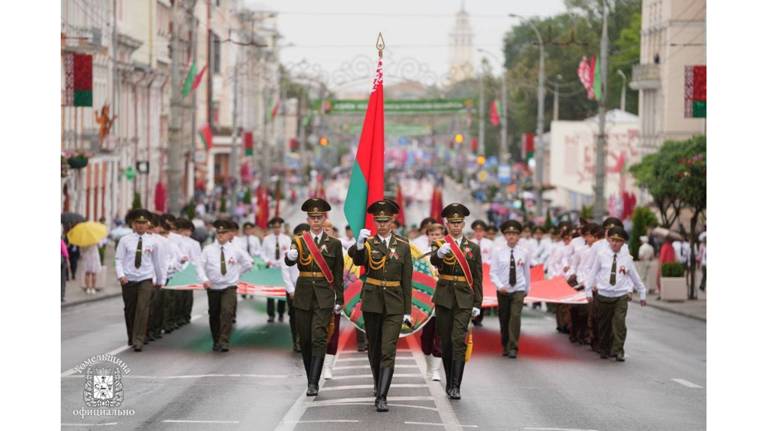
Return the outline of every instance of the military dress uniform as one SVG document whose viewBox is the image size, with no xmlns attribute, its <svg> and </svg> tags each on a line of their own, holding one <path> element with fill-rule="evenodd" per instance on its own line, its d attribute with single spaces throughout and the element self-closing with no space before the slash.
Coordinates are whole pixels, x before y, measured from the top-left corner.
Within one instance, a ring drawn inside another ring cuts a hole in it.
<svg viewBox="0 0 768 431">
<path fill-rule="evenodd" d="M 531 258 L 527 246 L 518 241 L 512 249 L 507 244 L 495 249 L 490 262 L 490 274 L 491 280 L 496 287 L 499 307 L 499 318 L 503 355 L 512 358 L 517 357 L 519 347 L 518 343 L 520 334 L 522 309 L 525 297 L 530 289 L 530 262 Z M 523 228 L 518 221 L 508 220 L 501 225 L 502 233 L 514 232 L 520 234 Z"/>
<path fill-rule="evenodd" d="M 227 352 L 229 348 L 229 342 L 237 298 L 237 284 L 240 276 L 251 269 L 253 265 L 253 259 L 238 246 L 229 241 L 222 243 L 218 239 L 203 249 L 200 264 L 198 268 L 198 275 L 202 282 L 212 284 L 207 290 L 209 309 L 209 324 L 213 342 L 213 351 Z M 226 220 L 217 220 L 213 224 L 218 234 L 238 231 L 237 225 L 233 222 Z"/>
<path fill-rule="evenodd" d="M 407 239 L 390 232 L 388 237 L 376 236 L 367 240 L 362 237 L 348 252 L 354 263 L 366 270 L 362 292 L 362 308 L 368 344 L 368 355 L 376 390 L 376 403 L 377 411 L 388 411 L 386 398 L 391 383 L 395 365 L 396 347 L 402 325 L 406 319 L 410 323 L 412 273 L 413 269 L 410 245 Z M 381 200 L 370 205 L 367 210 L 377 222 L 390 221 L 401 210 L 395 202 L 388 200 Z"/>
<path fill-rule="evenodd" d="M 301 346 L 301 350 L 308 381 L 307 396 L 317 395 L 319 380 L 327 347 L 328 327 L 333 312 L 339 312 L 343 303 L 343 253 L 340 241 L 327 235 L 322 231 L 309 233 L 327 264 L 333 277 L 330 283 L 323 274 L 320 267 L 311 254 L 302 236 L 295 236 L 291 243 L 291 250 L 296 250 L 296 260 L 292 260 L 287 252 L 284 262 L 289 266 L 298 265 L 299 273 L 292 302 L 295 309 L 296 327 Z M 304 202 L 301 209 L 311 216 L 323 216 L 332 208 L 324 199 L 313 198 Z"/>
<path fill-rule="evenodd" d="M 637 272 L 631 255 L 613 251 L 609 246 L 598 250 L 588 274 L 588 285 L 595 285 L 597 292 L 595 303 L 598 327 L 598 345 L 600 356 L 604 359 L 614 355 L 617 361 L 624 361 L 624 346 L 626 338 L 626 316 L 631 293 L 636 289 L 639 293 L 641 304 L 645 305 L 646 289 Z M 625 241 L 629 238 L 627 234 L 621 227 L 615 227 L 609 230 L 608 238 L 619 239 Z M 593 293 L 588 290 L 587 297 L 591 299 Z"/>
<path fill-rule="evenodd" d="M 145 342 L 152 296 L 156 286 L 164 284 L 166 276 L 165 267 L 160 251 L 160 246 L 157 240 L 157 235 L 153 235 L 148 232 L 140 235 L 134 231 L 120 239 L 116 248 L 115 259 L 115 267 L 117 278 L 127 280 L 122 286 L 122 295 L 124 303 L 124 313 L 128 338 L 128 344 L 133 346 L 135 351 L 141 351 Z M 131 226 L 136 223 L 149 223 L 150 215 L 149 211 L 142 209 L 132 209 L 125 218 Z"/>
<path fill-rule="evenodd" d="M 460 399 L 460 387 L 463 375 L 467 345 L 466 340 L 468 326 L 473 310 L 481 308 L 483 295 L 482 290 L 483 281 L 482 260 L 480 247 L 463 236 L 459 238 L 454 238 L 467 261 L 473 282 L 471 287 L 456 258 L 451 252 L 442 256 L 439 249 L 430 259 L 432 265 L 438 269 L 439 277 L 432 302 L 436 305 L 436 314 L 438 334 L 441 340 L 442 359 L 446 375 L 446 391 L 452 399 Z M 444 208 L 441 215 L 450 222 L 462 222 L 470 212 L 463 204 L 453 203 Z"/>
</svg>

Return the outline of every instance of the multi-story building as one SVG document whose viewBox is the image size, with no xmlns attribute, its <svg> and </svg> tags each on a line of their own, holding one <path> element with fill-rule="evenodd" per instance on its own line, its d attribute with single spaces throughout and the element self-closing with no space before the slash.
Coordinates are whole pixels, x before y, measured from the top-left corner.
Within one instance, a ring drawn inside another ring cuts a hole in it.
<svg viewBox="0 0 768 431">
<path fill-rule="evenodd" d="M 465 79 L 472 78 L 474 74 L 474 67 L 473 58 L 474 54 L 473 33 L 468 13 L 466 11 L 462 0 L 460 11 L 457 13 L 453 29 L 449 36 L 450 47 L 449 70 L 449 77 L 452 84 Z"/>
<path fill-rule="evenodd" d="M 639 65 L 634 66 L 630 86 L 639 92 L 640 141 L 639 148 L 643 155 L 656 151 L 665 140 L 680 140 L 705 132 L 705 119 L 691 116 L 690 106 L 686 107 L 686 67 L 706 65 L 706 0 L 642 0 L 641 60 Z"/>
</svg>

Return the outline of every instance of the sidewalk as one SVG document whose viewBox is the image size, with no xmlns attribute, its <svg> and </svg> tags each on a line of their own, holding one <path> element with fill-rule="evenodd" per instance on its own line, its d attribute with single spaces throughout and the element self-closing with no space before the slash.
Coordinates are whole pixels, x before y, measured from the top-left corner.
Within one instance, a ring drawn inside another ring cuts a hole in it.
<svg viewBox="0 0 768 431">
<path fill-rule="evenodd" d="M 90 295 L 85 293 L 83 289 L 84 283 L 84 274 L 81 268 L 77 269 L 76 279 L 67 281 L 65 289 L 65 302 L 61 302 L 61 307 L 64 308 L 75 305 L 119 296 L 122 294 L 122 290 L 117 280 L 114 267 L 114 243 L 110 242 L 106 248 L 103 268 L 96 278 L 96 287 L 102 290 Z"/>
<path fill-rule="evenodd" d="M 697 295 L 698 299 L 672 302 L 659 300 L 657 299 L 657 293 L 649 293 L 647 296 L 647 305 L 651 307 L 659 309 L 676 314 L 707 322 L 706 321 L 706 292 L 697 289 Z"/>
</svg>

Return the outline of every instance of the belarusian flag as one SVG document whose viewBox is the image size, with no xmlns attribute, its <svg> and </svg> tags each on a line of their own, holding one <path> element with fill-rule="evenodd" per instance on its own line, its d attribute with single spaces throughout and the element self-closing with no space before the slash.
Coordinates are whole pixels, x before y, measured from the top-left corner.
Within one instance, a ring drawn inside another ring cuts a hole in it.
<svg viewBox="0 0 768 431">
<path fill-rule="evenodd" d="M 383 199 L 384 189 L 384 105 L 383 82 L 383 65 L 381 55 L 378 61 L 376 73 L 363 124 L 355 161 L 352 171 L 349 188 L 344 205 L 344 212 L 347 220 L 356 238 L 361 229 L 367 228 L 375 232 L 375 227 L 372 216 L 366 213 L 367 208 L 371 203 Z"/>
<path fill-rule="evenodd" d="M 274 102 L 271 111 L 271 117 L 274 121 L 274 119 L 277 115 L 278 114 L 281 102 L 279 98 L 277 98 Z"/>
<path fill-rule="evenodd" d="M 490 104 L 489 111 L 489 120 L 493 126 L 498 126 L 500 123 L 500 118 L 498 106 L 498 102 L 497 100 L 493 100 Z"/>
<path fill-rule="evenodd" d="M 199 135 L 208 150 L 212 149 L 212 132 L 209 124 L 205 123 L 200 127 L 199 131 Z"/>
<path fill-rule="evenodd" d="M 198 74 L 197 69 L 196 63 L 197 62 L 193 61 L 188 71 L 182 90 L 182 96 L 186 97 L 190 92 L 198 87 L 207 68 L 207 64 Z"/>
</svg>

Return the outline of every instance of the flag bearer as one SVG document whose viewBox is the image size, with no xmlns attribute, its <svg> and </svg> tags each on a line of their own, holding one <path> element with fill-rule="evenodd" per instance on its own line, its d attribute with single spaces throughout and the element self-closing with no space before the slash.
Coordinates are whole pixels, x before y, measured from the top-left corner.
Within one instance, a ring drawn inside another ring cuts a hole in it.
<svg viewBox="0 0 768 431">
<path fill-rule="evenodd" d="M 209 310 L 209 322 L 213 343 L 212 351 L 223 352 L 229 352 L 229 341 L 237 299 L 237 284 L 240 276 L 251 269 L 253 265 L 253 260 L 246 252 L 236 245 L 232 241 L 238 230 L 237 224 L 228 220 L 217 220 L 212 224 L 216 230 L 216 241 L 206 246 L 203 250 L 200 264 L 198 268 L 198 275 L 207 291 Z"/>
<path fill-rule="evenodd" d="M 530 286 L 530 260 L 529 249 L 519 242 L 523 227 L 520 223 L 514 220 L 507 220 L 501 226 L 501 230 L 507 241 L 505 245 L 495 249 L 491 257 L 490 277 L 497 290 L 497 295 L 499 307 L 499 317 L 501 333 L 501 342 L 504 356 L 511 358 L 516 358 L 518 353 L 521 322 L 522 307 Z"/>
<path fill-rule="evenodd" d="M 128 337 L 128 344 L 133 346 L 134 351 L 138 352 L 142 351 L 147 329 L 151 300 L 154 289 L 158 289 L 165 283 L 165 265 L 160 254 L 160 247 L 156 236 L 149 234 L 150 212 L 144 209 L 132 209 L 126 216 L 127 222 L 132 226 L 133 232 L 122 237 L 118 243 L 115 255 L 115 268 L 117 277 L 122 287 L 122 295 L 124 303 L 124 312 Z"/>
<path fill-rule="evenodd" d="M 469 209 L 460 203 L 451 203 L 443 209 L 441 216 L 446 219 L 449 235 L 445 237 L 445 241 L 431 258 L 431 263 L 439 270 L 439 277 L 433 299 L 436 309 L 438 334 L 441 340 L 442 357 L 446 375 L 446 392 L 451 399 L 460 399 L 460 388 L 464 369 L 467 344 L 466 340 L 470 318 L 479 316 L 482 303 L 482 260 L 480 247 L 467 239 L 462 233 L 465 226 L 464 218 L 470 214 Z"/>
<path fill-rule="evenodd" d="M 588 274 L 588 285 L 596 285 L 597 294 L 595 299 L 598 325 L 599 351 L 601 358 L 615 357 L 618 362 L 624 362 L 624 345 L 626 338 L 626 315 L 631 294 L 634 288 L 639 291 L 641 307 L 646 305 L 646 289 L 639 276 L 633 262 L 632 256 L 621 252 L 624 245 L 628 238 L 628 234 L 620 227 L 613 227 L 608 232 L 607 237 L 608 245 L 597 251 Z M 587 290 L 587 299 L 592 302 L 592 292 Z"/>
<path fill-rule="evenodd" d="M 318 384 L 327 347 L 328 327 L 332 312 L 339 314 L 343 305 L 343 251 L 340 241 L 325 234 L 322 226 L 331 207 L 324 199 L 312 198 L 304 202 L 301 209 L 308 214 L 307 221 L 310 226 L 310 231 L 294 237 L 285 258 L 285 263 L 289 266 L 298 265 L 299 273 L 292 301 L 295 308 L 296 324 L 308 383 L 307 396 L 316 396 L 318 392 Z"/>
<path fill-rule="evenodd" d="M 397 341 L 403 324 L 412 325 L 411 312 L 412 257 L 408 240 L 393 233 L 393 220 L 400 210 L 399 206 L 393 201 L 385 199 L 373 203 L 367 208 L 367 212 L 373 215 L 377 231 L 377 235 L 371 238 L 371 231 L 363 228 L 359 234 L 356 246 L 349 249 L 348 253 L 355 265 L 365 268 L 366 277 L 362 291 L 362 307 L 368 344 L 368 355 L 376 390 L 375 406 L 378 412 L 388 411 L 387 396 L 394 372 Z"/>
</svg>

